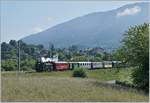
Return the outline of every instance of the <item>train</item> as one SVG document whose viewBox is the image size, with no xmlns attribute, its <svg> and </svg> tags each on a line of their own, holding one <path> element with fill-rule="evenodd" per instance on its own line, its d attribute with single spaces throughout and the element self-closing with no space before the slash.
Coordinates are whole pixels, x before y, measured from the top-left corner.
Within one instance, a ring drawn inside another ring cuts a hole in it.
<svg viewBox="0 0 150 103">
<path fill-rule="evenodd" d="M 94 62 L 86 61 L 74 62 L 58 61 L 54 61 L 49 60 L 45 61 L 37 61 L 36 66 L 36 70 L 37 72 L 50 71 L 61 71 L 68 70 L 72 70 L 76 68 L 84 68 L 92 70 L 94 69 L 109 68 L 117 67 L 117 65 L 121 64 L 121 61 L 108 61 Z"/>
</svg>

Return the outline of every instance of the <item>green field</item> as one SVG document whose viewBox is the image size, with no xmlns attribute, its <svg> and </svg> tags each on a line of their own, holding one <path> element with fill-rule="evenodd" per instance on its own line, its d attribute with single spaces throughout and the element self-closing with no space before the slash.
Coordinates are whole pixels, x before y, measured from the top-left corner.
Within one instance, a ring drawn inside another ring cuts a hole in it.
<svg viewBox="0 0 150 103">
<path fill-rule="evenodd" d="M 130 102 L 130 101 L 134 102 L 139 101 L 144 102 L 148 101 L 148 95 L 144 94 L 142 91 L 138 91 L 134 89 L 129 88 L 129 89 L 113 84 L 107 84 L 107 80 L 108 81 L 114 80 L 125 81 L 132 84 L 132 80 L 131 75 L 133 69 L 129 68 L 131 69 L 122 69 L 118 71 L 117 69 L 108 69 L 90 70 L 86 70 L 88 78 L 75 78 L 70 75 L 72 75 L 72 71 L 68 71 L 48 72 L 41 73 L 31 72 L 26 72 L 18 74 L 14 72 L 2 72 L 2 101 L 40 101 L 47 102 L 52 101 L 50 102 L 59 101 L 85 101 L 89 102 L 104 101 L 113 101 L 111 102 L 120 101 L 126 101 Z"/>
</svg>

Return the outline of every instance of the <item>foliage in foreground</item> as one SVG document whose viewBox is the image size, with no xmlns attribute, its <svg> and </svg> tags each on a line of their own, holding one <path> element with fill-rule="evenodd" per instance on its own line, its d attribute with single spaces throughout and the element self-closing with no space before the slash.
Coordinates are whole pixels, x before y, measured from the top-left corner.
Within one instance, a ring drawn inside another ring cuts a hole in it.
<svg viewBox="0 0 150 103">
<path fill-rule="evenodd" d="M 129 64 L 137 67 L 137 69 L 133 72 L 132 77 L 133 75 L 133 81 L 134 83 L 137 87 L 145 89 L 148 93 L 149 89 L 149 24 L 146 24 L 145 22 L 145 24 L 133 27 L 132 27 L 125 33 L 123 41 L 122 40 L 123 44 L 122 47 L 117 50 L 116 56 L 120 58 L 123 61 Z"/>
<path fill-rule="evenodd" d="M 84 78 L 87 77 L 86 71 L 82 68 L 75 68 L 73 71 L 73 72 L 72 76 L 75 77 L 80 77 Z"/>
</svg>

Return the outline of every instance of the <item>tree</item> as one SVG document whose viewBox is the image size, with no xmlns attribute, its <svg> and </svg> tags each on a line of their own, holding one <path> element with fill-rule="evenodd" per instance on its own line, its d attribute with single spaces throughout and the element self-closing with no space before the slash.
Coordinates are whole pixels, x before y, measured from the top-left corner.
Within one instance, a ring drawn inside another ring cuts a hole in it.
<svg viewBox="0 0 150 103">
<path fill-rule="evenodd" d="M 11 41 L 9 43 L 3 42 L 1 45 L 1 55 L 2 63 L 1 61 L 2 68 L 3 70 L 8 71 L 16 70 L 17 68 L 17 48 L 18 46 L 17 41 L 13 40 L 9 40 Z M 45 49 L 42 47 L 44 46 L 40 45 L 36 46 L 36 45 L 27 44 L 20 40 L 19 39 L 20 47 L 20 55 L 21 65 L 21 69 L 25 70 L 29 70 L 34 69 L 34 64 L 36 63 L 34 63 L 37 56 L 36 50 L 38 50 L 37 52 L 41 53 L 39 52 Z M 43 48 L 44 49 L 39 49 L 39 48 Z"/>
<path fill-rule="evenodd" d="M 131 63 L 132 65 L 136 65 L 136 69 L 133 73 L 133 75 L 132 75 L 134 80 L 133 81 L 134 83 L 137 87 L 145 89 L 147 91 L 148 91 L 149 85 L 149 54 L 149 24 L 143 23 L 145 24 L 129 28 L 129 30 L 124 34 L 124 38 L 122 42 L 123 44 L 122 48 L 120 49 L 122 50 L 121 53 L 123 53 L 125 61 L 127 61 Z"/>
<path fill-rule="evenodd" d="M 5 42 L 4 41 L 1 45 L 1 51 L 10 51 L 12 49 L 10 45 Z"/>
<path fill-rule="evenodd" d="M 21 70 L 26 71 L 30 70 L 35 69 L 35 63 L 36 61 L 35 60 L 31 58 L 28 58 L 24 60 L 21 62 Z"/>
<path fill-rule="evenodd" d="M 11 53 L 14 52 L 12 50 L 13 48 L 14 47 L 4 42 L 1 44 L 1 58 L 2 60 L 11 58 L 12 57 Z"/>
<path fill-rule="evenodd" d="M 38 47 L 36 48 L 43 49 L 44 47 L 44 46 L 40 44 L 36 46 Z"/>
<path fill-rule="evenodd" d="M 104 51 L 104 55 L 102 59 L 105 60 L 111 60 L 111 55 L 109 53 L 105 52 Z"/>
<path fill-rule="evenodd" d="M 69 50 L 72 51 L 76 52 L 78 49 L 79 48 L 75 45 L 71 45 L 73 46 L 69 47 Z"/>
<path fill-rule="evenodd" d="M 14 40 L 10 40 L 9 44 L 13 46 L 13 47 L 17 47 L 17 42 Z"/>
<path fill-rule="evenodd" d="M 49 49 L 48 54 L 47 56 L 53 58 L 55 51 L 55 49 L 54 44 L 50 43 L 49 45 Z"/>
<path fill-rule="evenodd" d="M 73 61 L 87 61 L 89 59 L 87 57 L 83 55 L 84 56 L 75 56 L 73 57 Z"/>
<path fill-rule="evenodd" d="M 119 48 L 112 53 L 112 59 L 118 61 L 128 62 L 126 60 L 126 54 L 124 52 L 124 47 L 121 47 Z"/>
<path fill-rule="evenodd" d="M 7 71 L 12 71 L 17 69 L 17 65 L 16 61 L 12 60 L 4 60 L 6 61 L 2 61 L 2 70 Z"/>
</svg>

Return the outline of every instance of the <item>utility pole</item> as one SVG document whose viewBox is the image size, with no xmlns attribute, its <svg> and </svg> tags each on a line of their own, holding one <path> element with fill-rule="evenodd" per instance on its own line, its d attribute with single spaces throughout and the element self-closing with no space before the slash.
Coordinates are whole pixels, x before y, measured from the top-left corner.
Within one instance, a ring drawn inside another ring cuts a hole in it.
<svg viewBox="0 0 150 103">
<path fill-rule="evenodd" d="M 48 50 L 48 58 L 52 58 L 51 57 L 50 45 L 51 44 L 49 41 Z"/>
<path fill-rule="evenodd" d="M 54 44 L 51 44 L 50 50 L 51 52 L 51 57 L 53 60 L 54 52 Z"/>
<path fill-rule="evenodd" d="M 88 57 L 88 63 L 89 61 L 89 50 L 87 51 Z"/>
<path fill-rule="evenodd" d="M 51 44 L 51 49 L 50 47 L 51 53 L 51 57 L 53 60 L 54 52 L 54 46 L 55 45 Z"/>
<path fill-rule="evenodd" d="M 20 71 L 20 41 L 18 41 L 18 49 L 17 47 L 18 51 L 18 59 L 17 57 L 18 61 L 17 63 L 18 65 L 18 74 Z"/>
</svg>

